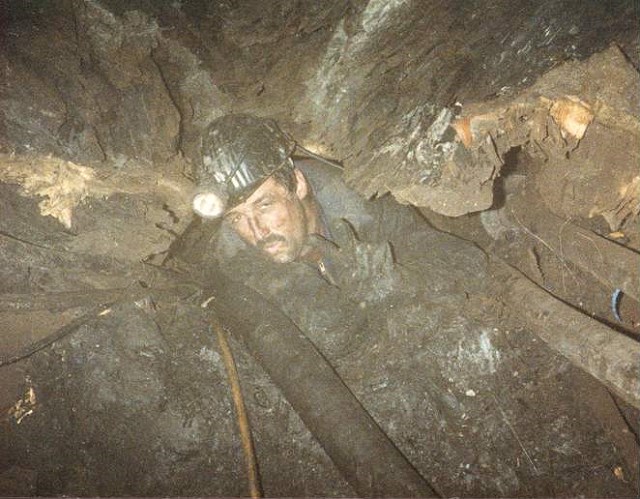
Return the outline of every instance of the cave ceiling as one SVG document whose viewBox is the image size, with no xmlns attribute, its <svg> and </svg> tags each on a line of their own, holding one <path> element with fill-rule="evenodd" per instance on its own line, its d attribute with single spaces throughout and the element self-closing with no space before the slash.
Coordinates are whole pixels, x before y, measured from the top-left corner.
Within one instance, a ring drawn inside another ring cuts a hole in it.
<svg viewBox="0 0 640 499">
<path fill-rule="evenodd" d="M 452 216 L 487 209 L 493 204 L 492 186 L 501 169 L 503 151 L 486 147 L 469 157 L 446 129 L 469 106 L 486 101 L 504 107 L 530 89 L 548 71 L 570 61 L 581 61 L 615 43 L 634 63 L 637 41 L 632 3 L 621 1 L 605 5 L 600 2 L 414 2 L 405 0 L 356 2 L 326 2 L 292 1 L 274 2 L 10 2 L 5 9 L 5 48 L 2 53 L 6 79 L 3 98 L 5 119 L 4 151 L 42 154 L 101 169 L 187 171 L 197 156 L 199 131 L 215 117 L 231 112 L 246 112 L 273 117 L 306 148 L 344 163 L 346 180 L 366 198 L 391 193 L 399 200 Z M 533 91 L 555 101 L 568 91 L 559 84 Z"/>
</svg>

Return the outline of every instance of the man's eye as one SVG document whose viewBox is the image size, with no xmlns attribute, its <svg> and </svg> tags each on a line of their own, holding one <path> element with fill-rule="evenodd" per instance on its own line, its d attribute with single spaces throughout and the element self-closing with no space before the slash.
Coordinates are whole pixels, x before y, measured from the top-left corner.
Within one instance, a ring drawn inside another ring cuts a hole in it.
<svg viewBox="0 0 640 499">
<path fill-rule="evenodd" d="M 236 215 L 228 218 L 230 224 L 234 226 L 236 226 L 240 223 L 241 219 L 242 218 L 238 215 Z"/>
</svg>

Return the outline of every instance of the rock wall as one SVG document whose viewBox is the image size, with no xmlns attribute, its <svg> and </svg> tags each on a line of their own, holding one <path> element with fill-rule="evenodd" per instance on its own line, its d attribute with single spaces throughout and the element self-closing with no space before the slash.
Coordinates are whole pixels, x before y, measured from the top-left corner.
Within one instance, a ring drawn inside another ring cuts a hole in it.
<svg viewBox="0 0 640 499">
<path fill-rule="evenodd" d="M 266 5 L 262 2 L 134 2 L 78 0 L 61 2 L 58 8 L 9 1 L 5 16 L 8 25 L 2 57 L 7 81 L 1 96 L 6 120 L 1 144 L 10 151 L 50 153 L 75 162 L 123 168 L 129 163 L 150 168 L 173 160 L 175 169 L 189 171 L 188 161 L 197 161 L 198 133 L 211 120 L 224 113 L 242 111 L 275 117 L 300 143 L 311 149 L 344 162 L 349 183 L 365 197 L 392 192 L 399 201 L 430 208 L 439 213 L 453 216 L 489 208 L 493 201 L 492 186 L 502 164 L 500 157 L 487 157 L 483 166 L 457 177 L 445 167 L 455 148 L 448 124 L 466 105 L 498 96 L 510 97 L 534 83 L 545 71 L 567 60 L 582 59 L 616 41 L 633 58 L 637 47 L 633 6 L 621 0 L 604 6 L 600 2 L 546 1 L 540 4 L 495 0 L 480 2 L 422 2 L 411 0 L 345 2 L 341 0 L 320 4 L 306 0 L 288 0 Z"/>
</svg>

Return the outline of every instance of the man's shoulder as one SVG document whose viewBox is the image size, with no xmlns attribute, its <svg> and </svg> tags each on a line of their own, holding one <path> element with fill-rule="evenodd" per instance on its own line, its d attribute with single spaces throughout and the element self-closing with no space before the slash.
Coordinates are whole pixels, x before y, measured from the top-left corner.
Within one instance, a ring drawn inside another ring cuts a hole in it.
<svg viewBox="0 0 640 499">
<path fill-rule="evenodd" d="M 343 170 L 338 167 L 332 166 L 318 160 L 305 160 L 297 160 L 295 164 L 304 174 L 312 188 L 313 194 L 322 209 L 325 221 L 330 226 L 339 219 L 346 219 L 351 223 L 359 234 L 363 231 L 368 232 L 381 222 L 380 218 L 381 212 L 380 207 L 360 195 L 348 186 L 343 177 Z"/>
<path fill-rule="evenodd" d="M 305 177 L 312 188 L 313 194 L 323 208 L 330 210 L 340 208 L 342 205 L 357 202 L 359 205 L 362 200 L 357 193 L 347 187 L 343 179 L 343 169 L 337 165 L 333 166 L 322 161 L 314 159 L 296 159 L 294 165 L 304 173 Z"/>
<path fill-rule="evenodd" d="M 417 220 L 415 211 L 410 207 L 400 205 L 388 196 L 379 199 L 369 200 L 348 186 L 344 180 L 343 170 L 338 167 L 329 165 L 320 160 L 296 160 L 295 165 L 304 173 L 318 202 L 322 208 L 326 221 L 329 225 L 340 219 L 345 219 L 353 226 L 359 236 L 372 240 L 386 240 L 396 237 L 396 232 L 412 228 Z"/>
</svg>

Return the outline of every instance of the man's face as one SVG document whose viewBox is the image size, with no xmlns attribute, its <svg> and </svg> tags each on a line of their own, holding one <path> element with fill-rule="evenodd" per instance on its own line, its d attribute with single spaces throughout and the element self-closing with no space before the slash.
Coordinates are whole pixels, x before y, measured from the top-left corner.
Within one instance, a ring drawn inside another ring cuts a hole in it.
<svg viewBox="0 0 640 499">
<path fill-rule="evenodd" d="M 297 186 L 293 193 L 288 191 L 286 187 L 270 177 L 244 202 L 230 210 L 226 216 L 232 227 L 245 242 L 260 249 L 268 257 L 274 261 L 282 263 L 287 263 L 295 260 L 301 253 L 308 236 L 308 225 L 302 200 L 306 195 L 306 179 L 296 170 Z M 305 182 L 302 190 L 300 182 Z"/>
</svg>

